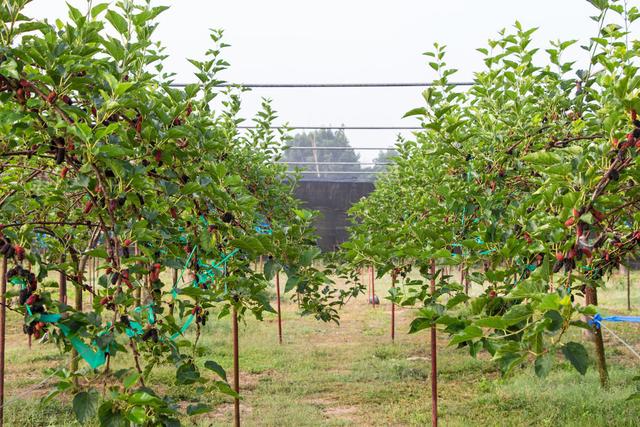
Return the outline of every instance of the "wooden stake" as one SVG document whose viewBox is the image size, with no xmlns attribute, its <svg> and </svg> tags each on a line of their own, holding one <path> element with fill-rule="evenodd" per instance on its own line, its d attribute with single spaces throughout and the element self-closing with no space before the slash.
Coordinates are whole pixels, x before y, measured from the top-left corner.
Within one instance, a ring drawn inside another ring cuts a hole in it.
<svg viewBox="0 0 640 427">
<path fill-rule="evenodd" d="M 370 279 L 369 281 L 367 277 L 367 284 L 368 295 L 368 299 L 367 303 L 370 304 L 371 302 L 371 294 Z M 364 268 L 363 267 L 360 271 L 361 278 L 362 278 L 366 277 L 364 270 Z"/>
<path fill-rule="evenodd" d="M 66 275 L 64 272 L 60 272 L 59 275 L 59 300 L 60 304 L 66 304 L 67 302 L 67 284 Z M 65 262 L 65 257 L 63 254 L 60 259 L 60 262 L 63 263 Z"/>
<path fill-rule="evenodd" d="M 604 388 L 608 388 L 609 382 L 603 338 L 601 329 L 596 327 L 592 328 L 594 340 L 597 365 L 600 379 L 601 387 Z M 586 286 L 585 293 L 585 303 L 588 305 L 598 306 L 597 293 L 597 289 L 590 286 Z"/>
<path fill-rule="evenodd" d="M 79 312 L 83 312 L 83 294 L 82 283 L 75 284 L 75 309 Z M 77 352 L 74 347 L 71 354 L 71 358 L 70 369 L 72 373 L 77 371 L 79 366 L 79 360 Z M 77 387 L 78 383 L 78 378 L 74 376 L 74 383 Z M 82 274 L 79 276 L 82 277 Z"/>
<path fill-rule="evenodd" d="M 238 319 L 236 307 L 234 305 L 232 312 L 232 321 L 233 343 L 233 374 L 234 384 L 233 382 L 234 391 L 239 395 L 240 391 L 239 378 L 239 354 L 238 331 Z M 234 397 L 234 427 L 240 427 L 240 402 L 239 397 Z"/>
<path fill-rule="evenodd" d="M 437 400 L 438 400 L 437 373 L 437 354 L 436 331 L 435 324 L 431 328 L 431 378 L 432 410 L 432 427 L 437 427 L 438 423 Z M 431 295 L 435 295 L 435 279 L 436 269 L 435 260 L 431 259 L 431 280 L 430 287 Z"/>
<path fill-rule="evenodd" d="M 375 301 L 376 296 L 375 291 L 375 280 L 374 267 L 370 265 L 369 271 L 370 269 L 370 280 L 372 292 L 372 296 L 371 301 L 374 308 L 375 308 L 376 304 L 376 299 Z"/>
<path fill-rule="evenodd" d="M 174 289 L 177 288 L 178 276 L 178 271 L 177 269 L 173 269 L 172 274 L 172 286 Z M 175 302 L 172 302 L 170 306 L 170 313 L 173 317 L 174 312 L 174 308 Z"/>
<path fill-rule="evenodd" d="M 4 389 L 5 367 L 5 344 L 6 322 L 6 303 L 7 273 L 7 258 L 2 256 L 2 265 L 0 273 L 2 274 L 0 290 L 1 294 L 0 299 L 0 375 L 0 426 L 3 426 L 4 414 Z"/>
<path fill-rule="evenodd" d="M 625 267 L 626 272 L 627 290 L 627 307 L 628 311 L 631 311 L 631 296 L 630 289 L 631 285 L 630 274 L 630 263 L 629 266 Z"/>
<path fill-rule="evenodd" d="M 395 340 L 395 303 L 392 302 L 391 311 L 391 339 L 393 343 Z M 391 286 L 394 290 L 395 289 L 396 279 L 396 274 L 395 270 L 392 270 L 391 277 Z"/>
<path fill-rule="evenodd" d="M 278 326 L 278 330 L 279 344 L 282 344 L 283 340 L 282 335 L 282 325 L 281 310 L 281 306 L 280 285 L 279 272 L 277 272 L 276 275 L 276 280 L 277 302 L 277 308 Z"/>
</svg>

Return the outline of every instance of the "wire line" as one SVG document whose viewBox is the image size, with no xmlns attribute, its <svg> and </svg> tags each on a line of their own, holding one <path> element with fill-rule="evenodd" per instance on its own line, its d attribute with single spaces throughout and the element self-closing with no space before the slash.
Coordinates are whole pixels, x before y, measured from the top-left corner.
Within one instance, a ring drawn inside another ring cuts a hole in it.
<svg viewBox="0 0 640 427">
<path fill-rule="evenodd" d="M 435 82 L 383 82 L 381 83 L 218 83 L 215 87 L 233 87 L 256 88 L 378 88 L 401 87 L 428 87 L 441 85 L 441 83 Z M 474 84 L 473 82 L 452 82 L 446 83 L 446 86 L 470 86 Z M 171 83 L 170 86 L 175 87 L 186 87 L 189 83 Z M 196 85 L 199 83 L 191 83 Z"/>
</svg>

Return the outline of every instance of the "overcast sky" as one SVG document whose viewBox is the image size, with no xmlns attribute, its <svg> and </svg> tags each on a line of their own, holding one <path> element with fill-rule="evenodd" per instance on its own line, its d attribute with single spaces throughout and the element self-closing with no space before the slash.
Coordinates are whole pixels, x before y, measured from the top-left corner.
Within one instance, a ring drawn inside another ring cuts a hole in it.
<svg viewBox="0 0 640 427">
<path fill-rule="evenodd" d="M 482 46 L 502 28 L 512 26 L 517 18 L 525 27 L 540 27 L 535 37 L 538 45 L 545 46 L 545 41 L 576 39 L 586 42 L 597 30 L 596 23 L 588 18 L 596 10 L 584 0 L 485 0 L 413 1 L 344 0 L 302 1 L 298 0 L 246 1 L 182 0 L 173 2 L 165 1 L 156 4 L 168 4 L 172 7 L 162 15 L 156 36 L 168 49 L 169 57 L 165 69 L 177 72 L 179 81 L 193 82 L 191 66 L 185 58 L 199 58 L 209 46 L 208 28 L 224 28 L 226 42 L 232 45 L 225 53 L 232 67 L 224 76 L 226 80 L 241 83 L 412 82 L 429 81 L 435 77 L 422 54 L 436 42 L 448 45 L 448 64 L 460 70 L 455 80 L 469 80 L 482 67 L 481 54 L 474 49 Z M 252 115 L 262 96 L 271 98 L 282 120 L 292 125 L 413 126 L 416 122 L 401 118 L 406 111 L 421 104 L 420 88 L 334 89 L 257 89 L 244 95 L 245 116 Z M 396 139 L 397 131 L 348 131 L 347 135 L 353 146 L 391 147 Z M 66 18 L 65 0 L 35 0 L 28 9 L 31 17 Z M 70 3 L 85 10 L 86 0 L 71 0 Z M 375 153 L 362 153 L 362 160 L 371 160 Z"/>
</svg>

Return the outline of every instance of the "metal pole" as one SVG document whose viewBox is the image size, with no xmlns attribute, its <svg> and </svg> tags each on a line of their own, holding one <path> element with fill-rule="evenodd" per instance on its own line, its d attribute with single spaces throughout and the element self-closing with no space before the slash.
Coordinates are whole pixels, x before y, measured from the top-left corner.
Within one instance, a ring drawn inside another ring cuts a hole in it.
<svg viewBox="0 0 640 427">
<path fill-rule="evenodd" d="M 0 290 L 1 293 L 0 300 L 1 305 L 0 310 L 0 426 L 4 426 L 4 389 L 5 367 L 5 344 L 6 322 L 6 298 L 7 276 L 7 258 L 2 256 L 2 261 L 1 274 L 2 274 Z"/>
<path fill-rule="evenodd" d="M 318 157 L 316 148 L 315 137 L 315 133 L 312 133 L 312 142 L 311 140 L 313 150 L 312 151 L 313 157 L 314 159 L 317 176 L 320 177 L 320 172 L 318 162 Z"/>
<path fill-rule="evenodd" d="M 232 312 L 232 321 L 233 343 L 233 376 L 234 382 L 233 387 L 235 392 L 239 395 L 240 391 L 239 378 L 239 354 L 238 331 L 238 319 L 236 307 L 234 305 Z M 240 402 L 239 397 L 234 397 L 234 427 L 240 427 Z"/>
<path fill-rule="evenodd" d="M 391 339 L 393 343 L 395 340 L 395 304 L 396 303 L 392 302 L 391 311 Z M 396 273 L 394 269 L 391 274 L 391 280 L 392 278 L 391 287 L 395 289 L 396 277 Z"/>
<path fill-rule="evenodd" d="M 437 385 L 437 354 L 436 331 L 435 324 L 431 328 L 431 378 L 432 410 L 432 427 L 437 427 L 438 423 L 437 402 L 438 397 L 437 394 L 438 390 Z M 435 279 L 436 269 L 435 260 L 431 259 L 431 280 L 430 287 L 431 295 L 435 295 Z"/>
<path fill-rule="evenodd" d="M 281 345 L 283 341 L 282 334 L 282 327 L 281 310 L 281 306 L 280 285 L 279 272 L 277 272 L 276 275 L 276 280 L 277 302 L 277 306 L 278 326 L 278 330 L 279 342 Z"/>
</svg>

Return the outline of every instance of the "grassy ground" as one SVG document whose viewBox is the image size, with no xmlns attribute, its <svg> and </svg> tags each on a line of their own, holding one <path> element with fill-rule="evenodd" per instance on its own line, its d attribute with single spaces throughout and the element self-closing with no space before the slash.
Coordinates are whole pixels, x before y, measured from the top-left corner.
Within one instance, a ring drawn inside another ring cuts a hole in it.
<svg viewBox="0 0 640 427">
<path fill-rule="evenodd" d="M 284 303 L 284 344 L 278 346 L 276 316 L 269 316 L 263 323 L 251 320 L 241 327 L 242 415 L 245 426 L 348 426 L 427 425 L 431 420 L 429 375 L 428 334 L 406 335 L 412 316 L 412 310 L 398 310 L 396 344 L 390 343 L 390 306 L 384 299 L 381 306 L 373 309 L 361 298 L 349 303 L 342 313 L 341 325 L 318 323 L 312 319 L 297 317 L 295 304 Z M 595 367 L 591 366 L 584 378 L 560 358 L 548 378 L 541 380 L 536 378 L 531 367 L 524 367 L 507 378 L 502 378 L 486 355 L 474 360 L 465 351 L 448 348 L 444 340 L 439 343 L 439 405 L 441 424 L 447 426 L 518 426 L 543 425 L 584 426 L 632 426 L 640 424 L 640 403 L 624 400 L 635 390 L 631 378 L 640 374 L 640 361 L 609 334 L 605 334 L 611 381 L 611 390 L 601 391 Z M 43 379 L 43 368 L 57 366 L 62 359 L 51 346 L 35 345 L 29 350 L 18 317 L 10 316 L 7 347 L 6 425 L 23 427 L 77 425 L 71 412 L 69 398 L 62 397 L 43 404 L 41 400 L 51 388 L 50 382 L 29 390 Z M 230 371 L 231 363 L 230 323 L 226 319 L 207 326 L 202 343 L 200 362 L 214 358 Z M 231 424 L 232 407 L 229 400 L 217 394 L 207 393 L 199 396 L 216 408 L 210 413 L 184 420 L 185 425 L 226 426 Z M 626 313 L 626 293 L 619 278 L 615 278 L 600 297 L 603 313 Z M 173 371 L 168 368 L 156 372 L 152 381 L 176 398 L 190 400 L 196 391 L 174 385 Z M 640 351 L 640 325 L 618 323 L 607 325 Z M 637 276 L 634 281 L 632 314 L 640 315 L 640 288 Z M 384 280 L 375 283 L 379 295 L 385 295 L 389 282 Z M 574 339 L 583 341 L 578 332 Z"/>
</svg>

